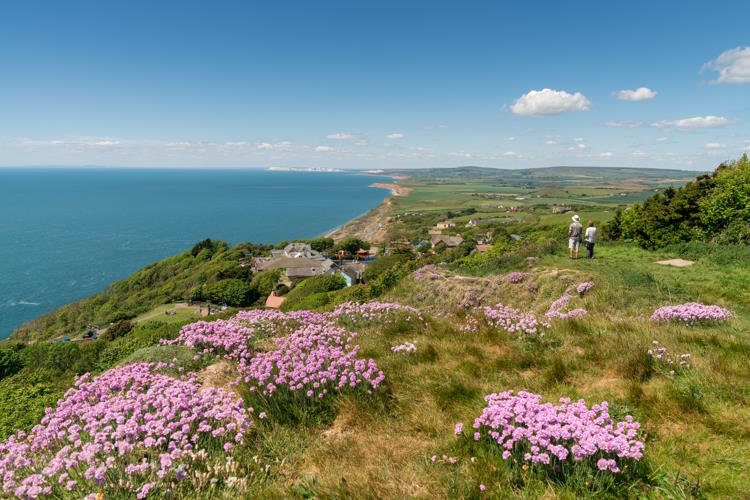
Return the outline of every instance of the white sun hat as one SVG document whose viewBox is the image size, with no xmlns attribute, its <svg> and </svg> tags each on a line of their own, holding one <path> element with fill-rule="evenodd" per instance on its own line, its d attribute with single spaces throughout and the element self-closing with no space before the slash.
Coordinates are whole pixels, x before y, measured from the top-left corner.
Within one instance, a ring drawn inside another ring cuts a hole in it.
<svg viewBox="0 0 750 500">
<path fill-rule="evenodd" d="M 573 214 L 572 220 L 575 222 L 580 222 L 580 218 L 576 213 L 574 216 Z"/>
</svg>

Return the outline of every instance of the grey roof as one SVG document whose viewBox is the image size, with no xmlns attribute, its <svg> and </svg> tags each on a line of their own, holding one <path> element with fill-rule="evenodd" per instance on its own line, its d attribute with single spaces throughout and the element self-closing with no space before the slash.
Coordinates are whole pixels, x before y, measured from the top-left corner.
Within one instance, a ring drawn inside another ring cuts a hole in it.
<svg viewBox="0 0 750 500">
<path fill-rule="evenodd" d="M 442 242 L 446 244 L 448 247 L 452 247 L 457 246 L 463 242 L 463 238 L 459 235 L 454 236 L 442 235 L 431 235 L 431 244 L 434 246 Z"/>
</svg>

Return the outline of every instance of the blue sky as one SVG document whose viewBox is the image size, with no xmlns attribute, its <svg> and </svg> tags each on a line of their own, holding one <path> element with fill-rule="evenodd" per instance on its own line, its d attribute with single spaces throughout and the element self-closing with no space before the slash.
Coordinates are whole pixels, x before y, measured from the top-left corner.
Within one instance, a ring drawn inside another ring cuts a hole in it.
<svg viewBox="0 0 750 500">
<path fill-rule="evenodd" d="M 0 8 L 0 165 L 89 165 L 151 167 L 267 167 L 395 168 L 471 165 L 509 168 L 560 165 L 632 166 L 709 169 L 722 160 L 739 156 L 750 142 L 750 2 L 574 2 L 535 2 L 510 7 L 499 2 L 106 2 L 5 2 Z"/>
</svg>

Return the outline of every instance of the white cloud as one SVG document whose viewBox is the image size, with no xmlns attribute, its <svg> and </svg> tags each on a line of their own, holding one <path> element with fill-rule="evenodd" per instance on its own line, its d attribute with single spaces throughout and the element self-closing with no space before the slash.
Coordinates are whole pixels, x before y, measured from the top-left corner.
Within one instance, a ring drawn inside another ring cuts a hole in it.
<svg viewBox="0 0 750 500">
<path fill-rule="evenodd" d="M 544 144 L 549 145 L 556 145 L 557 143 L 558 142 L 552 139 L 550 139 L 544 142 L 546 143 Z"/>
<path fill-rule="evenodd" d="M 577 145 L 578 149 L 586 149 L 587 146 L 586 145 L 582 143 L 578 143 Z"/>
<path fill-rule="evenodd" d="M 717 143 L 708 143 L 705 145 L 706 149 L 710 149 L 714 150 L 718 149 L 722 149 L 726 148 L 726 145 L 725 144 Z"/>
<path fill-rule="evenodd" d="M 603 152 L 598 155 L 602 158 L 609 158 L 613 156 L 613 153 L 610 151 L 605 151 L 607 152 Z"/>
<path fill-rule="evenodd" d="M 355 139 L 355 135 L 351 133 L 347 132 L 339 132 L 335 133 L 332 133 L 327 135 L 327 139 L 334 140 L 350 140 Z"/>
<path fill-rule="evenodd" d="M 512 151 L 505 151 L 502 156 L 505 157 L 516 157 L 518 156 L 517 153 L 516 153 Z"/>
<path fill-rule="evenodd" d="M 402 139 L 404 136 L 404 134 L 400 133 L 390 133 L 392 134 L 388 134 L 387 137 L 389 139 Z"/>
<path fill-rule="evenodd" d="M 333 149 L 332 147 L 323 145 L 320 145 L 315 148 L 315 152 L 330 152 L 334 151 L 334 147 Z"/>
<path fill-rule="evenodd" d="M 289 151 L 292 146 L 292 141 L 280 141 L 274 144 L 267 142 L 261 142 L 256 145 L 256 150 L 281 151 Z"/>
<path fill-rule="evenodd" d="M 668 140 L 668 138 L 664 136 L 660 137 L 659 136 L 656 140 L 659 142 L 664 142 Z"/>
<path fill-rule="evenodd" d="M 541 90 L 533 90 L 523 95 L 510 107 L 513 114 L 525 116 L 539 116 L 560 114 L 565 112 L 582 111 L 587 111 L 591 108 L 591 103 L 584 95 L 579 92 L 572 94 L 565 91 L 561 91 L 545 88 Z"/>
<path fill-rule="evenodd" d="M 512 137 L 507 137 L 507 140 L 510 141 L 515 141 L 515 137 L 510 136 Z"/>
<path fill-rule="evenodd" d="M 647 154 L 645 151 L 636 149 L 632 153 L 632 155 L 635 157 L 642 157 L 640 158 L 647 156 Z"/>
<path fill-rule="evenodd" d="M 635 90 L 622 90 L 615 92 L 615 96 L 620 100 L 628 101 L 633 102 L 637 102 L 649 100 L 653 99 L 657 94 L 657 92 L 646 87 L 640 87 Z"/>
<path fill-rule="evenodd" d="M 605 125 L 609 127 L 620 128 L 638 128 L 642 126 L 644 122 L 639 121 L 615 120 L 605 122 Z"/>
<path fill-rule="evenodd" d="M 750 45 L 743 47 L 738 47 L 725 51 L 714 60 L 704 64 L 701 69 L 701 73 L 707 70 L 717 72 L 719 76 L 711 83 L 746 83 L 750 82 Z"/>
<path fill-rule="evenodd" d="M 585 139 L 582 137 L 577 137 L 573 139 L 575 143 L 576 142 L 584 142 Z"/>
<path fill-rule="evenodd" d="M 679 129 L 687 130 L 701 128 L 722 127 L 730 123 L 730 120 L 725 117 L 708 115 L 703 117 L 699 116 L 689 118 L 674 120 L 663 120 L 653 123 L 652 126 L 659 128 L 675 127 Z"/>
</svg>

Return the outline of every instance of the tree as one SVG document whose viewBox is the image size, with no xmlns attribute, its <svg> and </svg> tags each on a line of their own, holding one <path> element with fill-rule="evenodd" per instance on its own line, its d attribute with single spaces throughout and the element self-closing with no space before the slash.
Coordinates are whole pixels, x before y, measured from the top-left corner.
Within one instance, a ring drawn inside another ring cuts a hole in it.
<svg viewBox="0 0 750 500">
<path fill-rule="evenodd" d="M 202 250 L 207 249 L 211 251 L 213 250 L 213 241 L 209 238 L 207 238 L 194 245 L 194 246 L 191 250 L 192 257 L 196 257 Z"/>
<path fill-rule="evenodd" d="M 370 243 L 366 242 L 355 237 L 351 237 L 341 241 L 334 248 L 335 251 L 343 250 L 350 253 L 356 253 L 360 248 L 368 250 L 371 246 Z"/>
<path fill-rule="evenodd" d="M 320 252 L 324 252 L 334 247 L 334 242 L 333 238 L 319 237 L 308 241 L 312 250 Z"/>
</svg>

